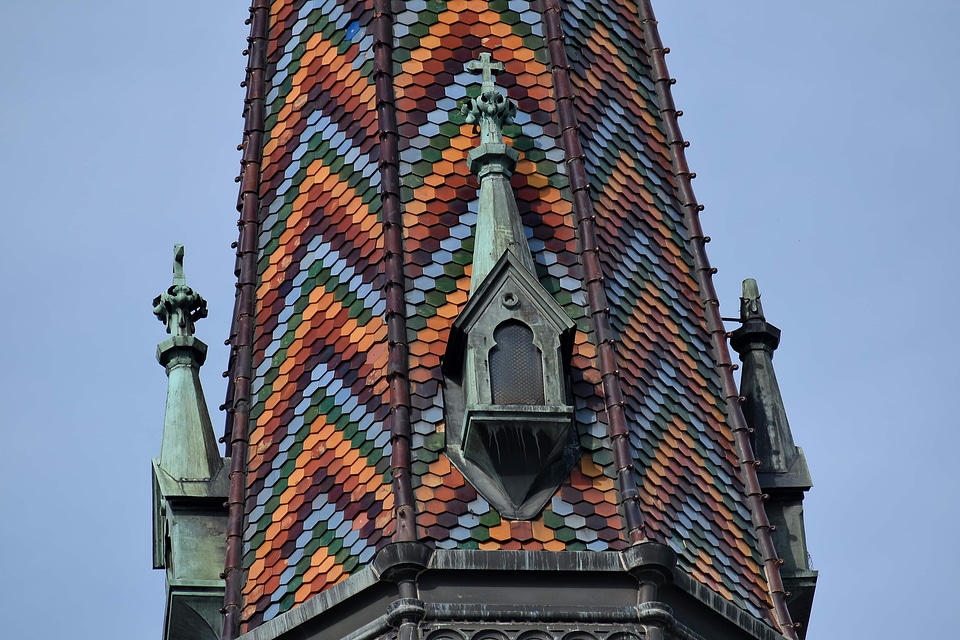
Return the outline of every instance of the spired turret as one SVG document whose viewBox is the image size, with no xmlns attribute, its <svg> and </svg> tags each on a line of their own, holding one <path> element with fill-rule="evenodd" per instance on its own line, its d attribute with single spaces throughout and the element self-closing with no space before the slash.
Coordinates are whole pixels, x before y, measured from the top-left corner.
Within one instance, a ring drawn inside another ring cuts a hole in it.
<svg viewBox="0 0 960 640">
<path fill-rule="evenodd" d="M 169 377 L 160 457 L 153 459 L 153 547 L 154 569 L 166 569 L 167 589 L 164 640 L 212 640 L 221 636 L 224 582 L 221 576 L 225 552 L 226 510 L 224 506 L 228 491 L 229 462 L 220 456 L 199 377 L 199 369 L 205 361 L 207 346 L 193 335 L 195 321 L 206 316 L 206 301 L 186 284 L 183 270 L 183 245 L 175 245 L 173 284 L 154 300 L 154 314 L 165 324 L 171 337 L 157 346 L 157 358 Z"/>
<path fill-rule="evenodd" d="M 741 387 L 744 415 L 752 431 L 751 437 L 755 458 L 761 463 L 758 475 L 761 487 L 769 497 L 766 504 L 767 515 L 774 526 L 773 539 L 778 555 L 784 562 L 781 572 L 793 621 L 801 623 L 801 633 L 809 619 L 817 577 L 810 565 L 803 520 L 803 497 L 813 484 L 803 451 L 794 442 L 772 361 L 773 354 L 780 342 L 780 329 L 766 321 L 756 280 L 748 279 L 743 282 L 740 317 L 742 326 L 731 334 L 731 345 L 738 353 L 742 364 Z"/>
</svg>

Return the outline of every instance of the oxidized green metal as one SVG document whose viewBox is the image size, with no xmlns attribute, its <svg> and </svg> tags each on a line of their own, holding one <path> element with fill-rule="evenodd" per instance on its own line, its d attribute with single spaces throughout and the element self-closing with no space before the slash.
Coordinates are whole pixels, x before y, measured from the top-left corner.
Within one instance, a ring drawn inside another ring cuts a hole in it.
<svg viewBox="0 0 960 640">
<path fill-rule="evenodd" d="M 496 88 L 492 78 L 495 72 L 503 72 L 503 63 L 492 62 L 491 53 L 481 53 L 478 60 L 471 61 L 465 66 L 469 72 L 482 74 L 483 80 L 479 97 L 469 99 L 460 107 L 466 123 L 475 124 L 480 134 L 480 145 L 470 151 L 467 157 L 468 168 L 479 177 L 480 182 L 470 295 L 475 293 L 505 251 L 511 251 L 531 273 L 535 273 L 535 265 L 526 238 L 510 179 L 519 157 L 518 151 L 503 142 L 502 126 L 513 122 L 517 112 L 515 103 Z"/>
<path fill-rule="evenodd" d="M 153 460 L 153 475 L 154 567 L 166 569 L 167 595 L 164 640 L 212 639 L 219 637 L 221 623 L 219 611 L 223 603 L 224 583 L 220 577 L 225 551 L 226 512 L 223 505 L 228 493 L 228 466 L 220 455 L 199 377 L 199 370 L 206 358 L 207 346 L 193 335 L 195 321 L 206 316 L 206 301 L 187 285 L 183 271 L 183 246 L 178 244 L 174 250 L 173 284 L 153 301 L 155 314 L 173 335 L 157 347 L 157 360 L 165 367 L 168 377 L 167 397 L 160 456 Z"/>
<path fill-rule="evenodd" d="M 575 324 L 539 281 L 510 180 L 519 153 L 503 142 L 502 125 L 513 121 L 517 109 L 511 100 L 497 90 L 492 79 L 493 71 L 502 71 L 505 65 L 492 62 L 490 53 L 480 53 L 479 60 L 467 63 L 467 70 L 484 76 L 480 96 L 468 100 L 461 111 L 467 123 L 477 123 L 482 143 L 467 154 L 468 165 L 480 180 L 470 299 L 453 324 L 446 351 L 444 384 L 447 455 L 478 491 L 509 520 L 529 520 L 539 514 L 582 455 L 574 428 L 568 374 Z"/>
<path fill-rule="evenodd" d="M 767 495 L 766 512 L 774 528 L 772 538 L 778 555 L 783 561 L 781 573 L 788 596 L 787 602 L 793 620 L 802 624 L 801 637 L 809 619 L 818 573 L 810 567 L 803 515 L 803 497 L 813 484 L 804 453 L 795 443 L 784 405 L 772 360 L 780 339 L 780 329 L 766 321 L 757 282 L 747 278 L 743 283 L 740 316 L 742 326 L 731 334 L 730 344 L 738 352 L 742 365 L 740 391 L 743 397 L 744 416 L 751 430 L 751 444 L 759 467 L 758 478 L 761 489 Z"/>
<path fill-rule="evenodd" d="M 193 336 L 196 321 L 207 316 L 206 301 L 190 287 L 186 285 L 183 267 L 184 248 L 182 244 L 176 244 L 174 248 L 173 283 L 168 289 L 154 299 L 154 314 L 167 326 L 167 332 L 175 336 Z"/>
</svg>

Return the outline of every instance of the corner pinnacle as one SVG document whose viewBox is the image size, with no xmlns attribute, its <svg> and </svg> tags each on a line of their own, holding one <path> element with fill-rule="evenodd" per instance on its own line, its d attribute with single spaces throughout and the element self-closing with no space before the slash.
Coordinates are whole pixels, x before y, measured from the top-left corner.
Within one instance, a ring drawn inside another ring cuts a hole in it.
<svg viewBox="0 0 960 640">
<path fill-rule="evenodd" d="M 761 297 L 756 280 L 751 278 L 743 280 L 740 313 L 740 321 L 744 323 L 754 319 L 765 320 L 761 301 Z"/>
<path fill-rule="evenodd" d="M 195 321 L 207 315 L 206 301 L 186 284 L 183 268 L 184 246 L 174 245 L 173 284 L 153 301 L 154 313 L 172 335 L 157 346 L 157 360 L 165 368 L 168 378 L 166 410 L 158 467 L 176 481 L 207 481 L 214 477 L 223 466 L 199 377 L 199 370 L 206 358 L 207 345 L 193 335 Z"/>
</svg>

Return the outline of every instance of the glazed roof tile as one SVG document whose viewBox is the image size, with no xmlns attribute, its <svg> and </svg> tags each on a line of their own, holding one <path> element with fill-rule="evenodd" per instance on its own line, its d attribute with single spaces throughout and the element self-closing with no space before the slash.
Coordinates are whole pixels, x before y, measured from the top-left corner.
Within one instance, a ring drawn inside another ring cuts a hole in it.
<svg viewBox="0 0 960 640">
<path fill-rule="evenodd" d="M 417 536 L 439 548 L 610 550 L 626 545 L 593 326 L 588 311 L 576 218 L 539 4 L 517 0 L 458 0 L 445 3 L 395 2 L 393 55 L 405 279 L 406 339 Z M 374 78 L 373 3 L 367 2 L 275 0 L 270 9 L 265 126 L 259 195 L 261 200 L 252 419 L 248 442 L 242 621 L 249 630 L 349 576 L 392 538 L 396 525 L 388 415 L 391 410 L 392 347 L 388 338 L 385 262 L 388 254 L 382 207 L 388 157 L 383 157 Z M 685 220 L 641 24 L 633 4 L 603 0 L 568 0 L 561 16 L 596 229 L 603 283 L 616 346 L 636 482 L 648 535 L 675 548 L 683 571 L 752 614 L 770 621 L 766 584 L 713 356 Z M 521 155 L 512 182 L 540 281 L 577 324 L 572 361 L 572 393 L 583 456 L 542 513 L 530 522 L 507 521 L 469 484 L 445 453 L 440 364 L 453 321 L 464 307 L 470 285 L 477 183 L 466 167 L 466 152 L 476 145 L 476 135 L 459 114 L 458 103 L 478 89 L 462 66 L 483 49 L 506 64 L 497 84 L 519 105 L 518 117 L 504 134 Z"/>
</svg>

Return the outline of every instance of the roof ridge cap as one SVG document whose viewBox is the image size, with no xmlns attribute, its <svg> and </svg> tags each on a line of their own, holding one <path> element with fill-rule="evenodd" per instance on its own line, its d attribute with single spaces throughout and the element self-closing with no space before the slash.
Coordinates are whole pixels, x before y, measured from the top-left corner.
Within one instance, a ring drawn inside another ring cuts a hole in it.
<svg viewBox="0 0 960 640">
<path fill-rule="evenodd" d="M 626 530 L 626 540 L 630 545 L 647 540 L 636 477 L 633 471 L 634 454 L 624 408 L 624 400 L 617 352 L 599 257 L 599 245 L 593 205 L 590 195 L 574 102 L 575 98 L 569 76 L 570 68 L 565 49 L 563 31 L 560 21 L 561 8 L 558 0 L 545 0 L 543 7 L 544 32 L 554 81 L 554 93 L 562 136 L 564 154 L 568 168 L 577 229 L 580 240 L 578 250 L 584 273 L 584 286 L 597 345 L 597 365 L 602 381 L 604 403 L 608 418 L 608 426 L 617 472 L 617 490 Z"/>
<path fill-rule="evenodd" d="M 685 142 L 680 131 L 678 119 L 682 112 L 676 110 L 670 86 L 676 82 L 668 74 L 665 55 L 670 50 L 663 46 L 650 0 L 639 0 L 638 7 L 644 37 L 651 59 L 655 89 L 658 98 L 679 195 L 689 231 L 701 299 L 721 380 L 722 391 L 727 409 L 727 418 L 732 429 L 746 491 L 745 496 L 758 541 L 768 585 L 768 593 L 772 601 L 774 618 L 782 633 L 792 640 L 798 640 L 797 631 L 787 607 L 785 593 L 779 568 L 782 562 L 778 557 L 772 541 L 771 527 L 764 505 L 747 426 L 740 403 L 739 391 L 733 376 L 735 367 L 730 358 L 725 328 L 719 310 L 719 303 L 712 277 L 716 270 L 711 267 L 705 251 L 706 238 L 700 224 L 699 213 L 704 208 L 697 201 L 693 191 L 691 181 L 695 174 L 690 172 L 685 155 Z"/>
</svg>

